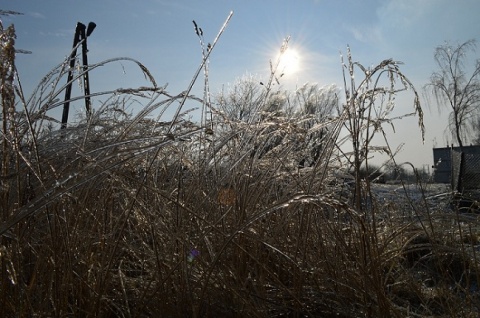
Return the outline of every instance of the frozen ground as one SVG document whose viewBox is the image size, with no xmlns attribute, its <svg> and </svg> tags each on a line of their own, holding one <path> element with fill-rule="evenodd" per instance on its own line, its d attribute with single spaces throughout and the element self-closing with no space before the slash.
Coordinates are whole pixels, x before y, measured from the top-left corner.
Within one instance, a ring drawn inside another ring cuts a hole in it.
<svg viewBox="0 0 480 318">
<path fill-rule="evenodd" d="M 420 186 L 416 184 L 372 184 L 372 191 L 377 202 L 384 205 L 393 204 L 397 206 L 403 206 L 412 208 L 412 205 L 417 208 L 424 208 L 427 206 L 433 212 L 449 211 L 450 209 L 451 192 L 449 184 L 442 184 L 437 183 L 433 184 L 423 184 Z"/>
<path fill-rule="evenodd" d="M 427 199 L 432 200 L 437 199 L 443 197 L 449 196 L 451 192 L 449 184 L 434 183 L 432 184 L 423 184 L 420 186 L 416 184 L 373 184 L 373 189 L 375 194 L 386 199 L 395 199 L 400 196 L 404 196 L 408 195 L 411 199 L 416 200 L 420 200 L 424 195 Z"/>
</svg>

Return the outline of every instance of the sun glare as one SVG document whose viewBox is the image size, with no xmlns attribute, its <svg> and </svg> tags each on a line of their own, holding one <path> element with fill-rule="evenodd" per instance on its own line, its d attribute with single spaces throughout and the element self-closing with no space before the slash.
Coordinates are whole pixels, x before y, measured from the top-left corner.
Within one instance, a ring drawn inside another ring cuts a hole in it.
<svg viewBox="0 0 480 318">
<path fill-rule="evenodd" d="M 280 61 L 278 68 L 278 72 L 279 71 L 281 75 L 282 73 L 286 76 L 292 75 L 298 72 L 300 68 L 300 57 L 296 49 L 291 48 L 287 48 L 287 49 L 280 57 L 279 55 Z"/>
</svg>

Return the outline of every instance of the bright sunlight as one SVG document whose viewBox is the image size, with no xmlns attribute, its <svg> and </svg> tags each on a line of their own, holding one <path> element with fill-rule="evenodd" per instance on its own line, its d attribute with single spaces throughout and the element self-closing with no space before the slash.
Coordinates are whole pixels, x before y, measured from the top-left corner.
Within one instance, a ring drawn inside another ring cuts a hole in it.
<svg viewBox="0 0 480 318">
<path fill-rule="evenodd" d="M 279 70 L 280 74 L 284 74 L 285 76 L 292 75 L 298 72 L 300 68 L 300 57 L 297 50 L 294 49 L 289 47 L 280 57 L 280 62 L 278 68 L 278 72 Z"/>
</svg>

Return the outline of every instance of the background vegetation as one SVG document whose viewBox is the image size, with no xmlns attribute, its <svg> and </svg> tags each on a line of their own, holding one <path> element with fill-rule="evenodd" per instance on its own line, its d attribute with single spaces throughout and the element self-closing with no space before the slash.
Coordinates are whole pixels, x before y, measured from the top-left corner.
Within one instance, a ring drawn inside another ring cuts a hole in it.
<svg viewBox="0 0 480 318">
<path fill-rule="evenodd" d="M 374 181 L 384 170 L 401 183 L 405 166 L 395 164 L 395 150 L 390 149 L 383 125 L 393 125 L 394 96 L 401 93 L 412 94 L 412 110 L 423 132 L 422 115 L 417 93 L 394 60 L 386 60 L 369 69 L 354 61 L 349 49 L 342 65 L 345 81 L 344 99 L 336 88 L 307 85 L 292 94 L 277 88 L 281 80 L 275 60 L 271 64 L 271 76 L 266 82 L 246 77 L 218 96 L 210 97 L 208 85 L 208 48 L 198 32 L 204 57 L 199 69 L 204 71 L 205 95 L 201 100 L 186 94 L 173 95 L 158 86 L 146 67 L 131 58 L 124 62 L 135 63 L 150 81 L 152 86 L 95 93 L 104 97 L 89 118 L 80 118 L 66 129 L 56 130 L 57 120 L 48 116 L 51 110 L 61 106 L 69 60 L 50 71 L 28 99 L 24 96 L 15 70 L 14 27 L 1 28 L 1 77 L 2 117 L 0 194 L 1 198 L 0 249 L 1 264 L 0 315 L 4 317 L 45 316 L 150 317 L 362 317 L 477 316 L 479 311 L 478 280 L 478 223 L 473 216 L 445 210 L 427 195 L 430 186 L 417 177 L 415 185 L 402 184 L 404 192 L 388 200 L 376 194 Z M 378 150 L 391 156 L 384 168 L 368 165 L 372 154 Z M 386 146 L 377 147 L 371 142 L 376 134 L 384 138 Z M 410 186 L 425 194 L 416 200 L 408 195 Z M 92 75 L 98 66 L 118 61 L 114 59 L 88 67 Z M 130 113 L 132 103 L 144 105 L 139 113 Z M 198 104 L 197 110 L 183 109 L 186 101 Z M 190 120 L 191 111 L 201 112 L 200 121 Z M 164 120 L 165 111 L 174 109 L 174 119 Z M 279 49 L 282 54 L 288 47 L 288 37 Z M 77 72 L 73 82 L 83 75 Z"/>
<path fill-rule="evenodd" d="M 431 92 L 435 99 L 439 108 L 447 108 L 450 112 L 448 129 L 452 136 L 452 140 L 458 147 L 462 148 L 469 141 L 477 142 L 480 137 L 478 132 L 480 117 L 478 109 L 480 105 L 480 59 L 475 59 L 471 65 L 467 55 L 468 53 L 475 52 L 476 43 L 473 39 L 456 46 L 449 43 L 436 47 L 434 57 L 439 69 L 432 73 L 429 84 L 426 85 L 427 90 Z"/>
</svg>

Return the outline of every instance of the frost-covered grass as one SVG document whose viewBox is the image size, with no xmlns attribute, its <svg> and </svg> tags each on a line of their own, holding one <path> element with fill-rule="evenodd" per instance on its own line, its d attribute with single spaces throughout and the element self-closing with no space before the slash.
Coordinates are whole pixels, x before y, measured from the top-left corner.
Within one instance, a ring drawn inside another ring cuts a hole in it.
<svg viewBox="0 0 480 318">
<path fill-rule="evenodd" d="M 88 120 L 83 119 L 58 132 L 48 113 L 51 108 L 62 106 L 61 96 L 66 62 L 48 74 L 28 101 L 18 88 L 13 116 L 11 90 L 2 90 L 1 191 L 0 255 L 1 259 L 0 316 L 197 317 L 362 317 L 477 316 L 479 311 L 478 268 L 479 223 L 474 216 L 442 211 L 430 203 L 429 184 L 417 183 L 415 199 L 407 197 L 404 191 L 389 192 L 387 201 L 375 185 L 360 178 L 359 166 L 375 148 L 369 142 L 372 133 L 381 131 L 379 123 L 387 122 L 391 104 L 382 106 L 392 92 L 398 93 L 395 80 L 406 83 L 394 61 L 384 61 L 376 68 L 357 71 L 358 87 L 353 79 L 354 65 L 350 57 L 344 68 L 351 88 L 343 103 L 335 89 L 307 85 L 293 93 L 277 90 L 275 62 L 270 79 L 262 84 L 245 78 L 215 99 L 170 94 L 156 84 L 146 67 L 135 61 L 151 80 L 152 86 L 104 93 L 104 101 Z M 199 105 L 201 121 L 191 121 L 182 108 L 186 98 Z M 378 74 L 390 74 L 381 90 L 371 77 Z M 2 73 L 9 70 L 15 59 L 2 59 Z M 178 115 L 172 120 L 164 120 L 162 114 L 169 108 Z M 131 103 L 145 105 L 139 113 L 129 114 Z M 354 141 L 351 152 L 342 151 L 343 144 Z M 340 130 L 346 127 L 351 138 L 340 138 Z M 390 154 L 395 155 L 385 146 L 381 150 Z M 2 88 L 13 83 L 3 80 Z"/>
</svg>

